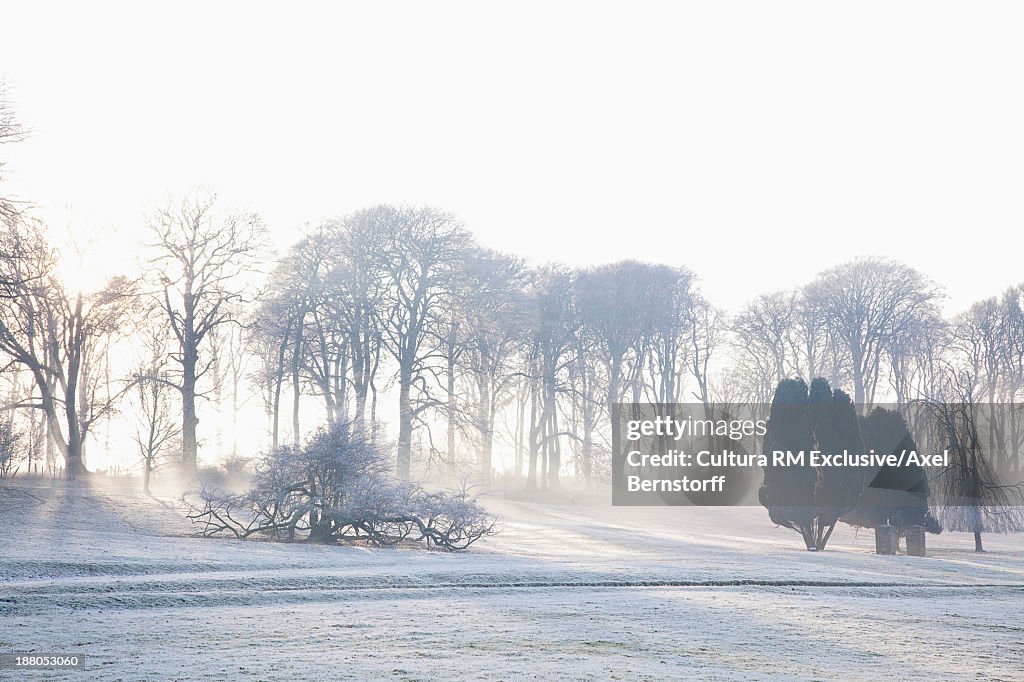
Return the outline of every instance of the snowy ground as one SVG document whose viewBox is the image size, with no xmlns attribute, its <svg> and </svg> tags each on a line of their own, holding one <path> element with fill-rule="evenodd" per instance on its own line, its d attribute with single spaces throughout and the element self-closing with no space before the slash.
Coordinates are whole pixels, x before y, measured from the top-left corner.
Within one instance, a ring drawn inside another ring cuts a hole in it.
<svg viewBox="0 0 1024 682">
<path fill-rule="evenodd" d="M 986 536 L 987 554 L 975 555 L 971 537 L 955 534 L 929 536 L 929 558 L 873 555 L 873 535 L 840 526 L 825 553 L 807 553 L 795 532 L 772 527 L 763 508 L 612 508 L 601 495 L 539 503 L 492 497 L 487 504 L 503 517 L 503 532 L 462 554 L 196 539 L 174 509 L 109 483 L 71 484 L 48 480 L 0 482 L 0 652 L 85 653 L 88 669 L 62 674 L 67 679 L 599 679 L 876 679 L 880 677 L 1024 680 L 1024 537 Z M 0 670 L 0 679 L 59 679 L 55 673 L 17 674 Z"/>
</svg>

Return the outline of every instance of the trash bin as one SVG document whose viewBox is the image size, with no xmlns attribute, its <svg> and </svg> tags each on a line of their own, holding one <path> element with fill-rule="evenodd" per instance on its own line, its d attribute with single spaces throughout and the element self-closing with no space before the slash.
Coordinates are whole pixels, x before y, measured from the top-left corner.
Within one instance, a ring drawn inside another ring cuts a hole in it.
<svg viewBox="0 0 1024 682">
<path fill-rule="evenodd" d="M 876 554 L 891 555 L 896 554 L 897 538 L 896 528 L 890 525 L 882 525 L 875 528 L 876 546 Z"/>
<path fill-rule="evenodd" d="M 926 556 L 926 549 L 925 530 L 923 526 L 915 525 L 907 528 L 905 532 L 906 539 L 907 555 L 922 557 Z"/>
</svg>

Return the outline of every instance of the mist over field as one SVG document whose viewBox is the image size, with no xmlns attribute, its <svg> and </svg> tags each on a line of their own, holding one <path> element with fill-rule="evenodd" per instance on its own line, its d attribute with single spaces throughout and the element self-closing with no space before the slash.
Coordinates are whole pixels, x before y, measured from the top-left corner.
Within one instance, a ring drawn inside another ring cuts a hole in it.
<svg viewBox="0 0 1024 682">
<path fill-rule="evenodd" d="M 0 84 L 0 679 L 522 679 L 1024 679 L 1024 316 L 1017 191 L 1024 96 L 1005 84 L 1019 81 L 1021 12 L 1013 5 L 946 3 L 825 7 L 812 3 L 480 5 L 159 5 L 114 4 L 5 7 Z"/>
</svg>

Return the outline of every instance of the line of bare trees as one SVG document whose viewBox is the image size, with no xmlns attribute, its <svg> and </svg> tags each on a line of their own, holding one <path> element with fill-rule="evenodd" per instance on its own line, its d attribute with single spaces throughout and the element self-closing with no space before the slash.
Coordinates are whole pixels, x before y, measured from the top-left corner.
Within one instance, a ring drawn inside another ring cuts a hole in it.
<svg viewBox="0 0 1024 682">
<path fill-rule="evenodd" d="M 492 481 L 496 446 L 512 454 L 512 472 L 533 488 L 556 486 L 567 472 L 589 482 L 606 477 L 618 426 L 608 415 L 616 402 L 766 402 L 780 379 L 822 377 L 853 388 L 857 405 L 941 398 L 955 376 L 975 400 L 1019 404 L 1024 386 L 1024 323 L 1018 286 L 947 321 L 940 315 L 941 290 L 915 269 L 884 259 L 859 258 L 830 269 L 799 290 L 760 295 L 730 318 L 703 298 L 689 269 L 628 261 L 593 268 L 529 267 L 522 260 L 481 247 L 455 216 L 429 207 L 377 206 L 319 224 L 276 260 L 266 257 L 264 227 L 254 213 L 222 211 L 213 195 L 198 193 L 150 213 L 146 276 L 114 279 L 95 293 L 72 291 L 56 276 L 59 256 L 40 227 L 23 215 L 7 222 L 0 240 L 0 348 L 5 359 L 6 415 L 31 415 L 36 454 L 48 448 L 64 458 L 68 474 L 82 473 L 85 445 L 97 424 L 128 405 L 138 422 L 135 438 L 145 478 L 167 457 L 194 472 L 200 443 L 197 427 L 204 404 L 229 402 L 232 421 L 253 394 L 262 401 L 268 420 L 268 447 L 277 447 L 286 432 L 294 445 L 324 422 L 345 421 L 381 437 L 381 413 L 397 414 L 395 469 L 401 478 L 430 473 Z M 1019 468 L 1024 425 L 1012 411 L 989 427 L 1013 445 L 1004 464 Z M 127 375 L 111 380 L 111 348 L 131 348 L 139 361 Z"/>
<path fill-rule="evenodd" d="M 692 274 L 685 270 L 632 262 L 577 271 L 557 266 L 529 268 L 519 259 L 479 247 L 455 217 L 429 208 L 379 206 L 325 223 L 300 241 L 280 260 L 270 279 L 274 286 L 255 311 L 250 329 L 273 445 L 280 442 L 281 414 L 290 403 L 293 439 L 301 432 L 302 395 L 318 399 L 328 419 L 344 419 L 363 429 L 375 426 L 382 387 L 392 387 L 398 403 L 396 469 L 400 477 L 410 477 L 415 435 L 421 469 L 461 474 L 472 468 L 483 482 L 491 481 L 495 440 L 505 420 L 514 422 L 506 431 L 515 454 L 515 468 L 532 488 L 558 484 L 565 463 L 589 481 L 615 437 L 600 426 L 607 422 L 608 406 L 625 399 L 681 399 L 684 375 L 692 373 L 707 385 L 705 355 L 713 352 L 698 320 L 717 313 L 694 291 Z"/>
<path fill-rule="evenodd" d="M 496 444 L 513 454 L 512 470 L 534 488 L 556 486 L 567 471 L 587 481 L 606 476 L 618 424 L 608 416 L 615 402 L 767 401 L 781 378 L 823 376 L 854 388 L 856 404 L 939 397 L 951 372 L 969 376 L 972 395 L 983 401 L 1019 402 L 1024 384 L 1024 324 L 1017 287 L 948 321 L 939 314 L 940 289 L 914 269 L 883 259 L 857 259 L 828 270 L 800 290 L 760 295 L 730 318 L 702 297 L 689 270 L 629 261 L 591 268 L 529 267 L 519 258 L 481 248 L 455 216 L 431 208 L 378 206 L 322 223 L 275 261 L 264 256 L 264 227 L 254 213 L 221 211 L 213 195 L 198 193 L 150 213 L 147 276 L 115 279 L 96 293 L 70 291 L 56 275 L 58 256 L 39 227 L 23 216 L 8 222 L 0 244 L 0 340 L 10 384 L 8 414 L 40 411 L 49 447 L 64 457 L 69 474 L 82 473 L 85 442 L 97 423 L 129 404 L 139 422 L 136 439 L 146 478 L 173 447 L 186 471 L 197 467 L 199 414 L 204 401 L 229 402 L 233 421 L 252 393 L 260 397 L 268 417 L 269 447 L 280 446 L 286 423 L 293 445 L 323 422 L 345 421 L 377 433 L 381 413 L 398 414 L 394 464 L 400 478 L 429 472 L 492 481 Z M 140 360 L 127 377 L 110 381 L 110 349 L 128 343 Z M 1019 446 L 1024 430 L 1012 416 L 995 426 Z"/>
<path fill-rule="evenodd" d="M 881 258 L 858 258 L 829 269 L 798 290 L 759 295 L 731 317 L 704 298 L 687 268 L 627 261 L 579 270 L 556 265 L 528 266 L 519 258 L 482 248 L 456 216 L 434 208 L 380 205 L 321 223 L 278 258 L 268 256 L 265 226 L 254 212 L 225 210 L 215 195 L 199 191 L 149 212 L 143 276 L 114 278 L 95 291 L 78 291 L 59 277 L 61 255 L 22 203 L 0 197 L 0 366 L 5 424 L 22 442 L 29 463 L 62 459 L 69 476 L 84 472 L 86 446 L 100 424 L 133 412 L 135 442 L 145 479 L 167 459 L 194 473 L 201 443 L 200 415 L 226 403 L 233 427 L 244 404 L 257 397 L 267 413 L 268 448 L 276 448 L 288 433 L 293 447 L 323 423 L 346 422 L 379 438 L 395 437 L 395 469 L 401 479 L 428 472 L 492 482 L 496 448 L 512 453 L 512 473 L 533 488 L 556 486 L 567 471 L 588 482 L 606 477 L 619 426 L 610 411 L 617 402 L 767 402 L 782 379 L 826 377 L 833 385 L 852 385 L 855 404 L 962 398 L 1015 405 L 1024 403 L 1024 320 L 1017 286 L 948 321 L 940 315 L 941 288 L 913 268 Z M 984 426 L 1009 445 L 999 466 L 1020 469 L 1024 420 L 1011 409 Z M 0 91 L 0 144 L 24 137 Z M 238 458 L 237 445 L 223 443 L 224 416 L 214 418 L 214 450 Z M 392 433 L 381 431 L 382 415 L 398 415 Z"/>
</svg>

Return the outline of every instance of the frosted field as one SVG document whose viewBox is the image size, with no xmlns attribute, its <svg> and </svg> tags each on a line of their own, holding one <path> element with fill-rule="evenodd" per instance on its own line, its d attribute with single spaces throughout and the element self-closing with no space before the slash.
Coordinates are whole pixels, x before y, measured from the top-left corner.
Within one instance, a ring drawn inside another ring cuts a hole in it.
<svg viewBox="0 0 1024 682">
<path fill-rule="evenodd" d="M 873 555 L 873 534 L 839 526 L 826 553 L 808 554 L 795 532 L 772 527 L 763 509 L 612 508 L 598 495 L 541 503 L 492 497 L 487 504 L 502 516 L 503 532 L 460 554 L 188 538 L 189 525 L 170 507 L 110 483 L 0 482 L 0 652 L 87 653 L 87 670 L 62 673 L 0 673 L 0 679 L 506 679 L 752 679 L 1024 679 L 1024 540 L 1019 536 L 985 536 L 987 554 L 975 555 L 972 537 L 955 533 L 928 537 L 930 558 Z"/>
</svg>

